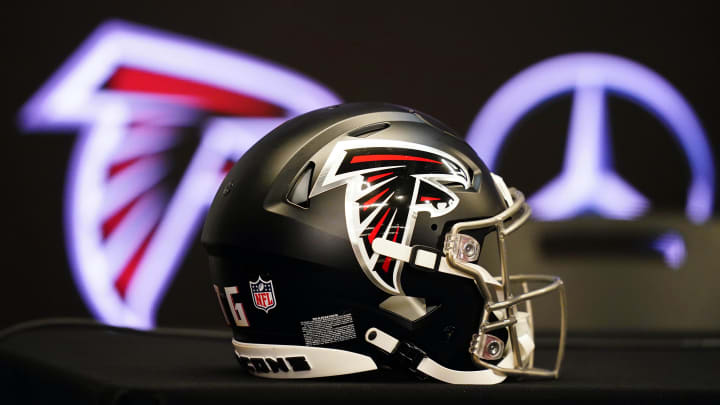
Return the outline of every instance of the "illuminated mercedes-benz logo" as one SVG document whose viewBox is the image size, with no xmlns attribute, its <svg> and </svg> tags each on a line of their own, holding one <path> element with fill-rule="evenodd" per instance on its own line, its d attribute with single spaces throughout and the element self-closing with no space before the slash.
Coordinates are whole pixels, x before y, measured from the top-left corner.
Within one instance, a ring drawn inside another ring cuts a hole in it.
<svg viewBox="0 0 720 405">
<path fill-rule="evenodd" d="M 645 213 L 650 204 L 648 200 L 617 174 L 611 164 L 607 133 L 605 96 L 609 91 L 643 107 L 666 125 L 682 147 L 691 169 L 691 181 L 687 195 L 686 214 L 693 223 L 703 223 L 712 215 L 715 170 L 709 144 L 698 118 L 688 103 L 674 87 L 655 72 L 635 62 L 620 57 L 604 54 L 582 53 L 555 57 L 532 66 L 515 76 L 493 95 L 475 119 L 466 139 L 485 160 L 490 168 L 494 168 L 501 146 L 515 124 L 532 109 L 556 96 L 573 92 L 573 102 L 566 151 L 562 173 L 529 198 L 535 217 L 541 220 L 560 220 L 573 218 L 583 212 L 593 212 L 603 217 L 613 219 L 633 219 Z"/>
</svg>

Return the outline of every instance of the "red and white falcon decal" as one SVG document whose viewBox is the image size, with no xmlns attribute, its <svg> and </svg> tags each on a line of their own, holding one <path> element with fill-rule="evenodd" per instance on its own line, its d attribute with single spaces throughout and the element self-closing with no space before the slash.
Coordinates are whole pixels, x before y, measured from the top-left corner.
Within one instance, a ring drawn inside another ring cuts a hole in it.
<svg viewBox="0 0 720 405">
<path fill-rule="evenodd" d="M 358 262 L 367 276 L 378 287 L 389 294 L 403 294 L 399 281 L 403 263 L 388 257 L 381 256 L 373 251 L 372 244 L 375 238 L 384 238 L 409 246 L 418 212 L 425 211 L 432 217 L 444 216 L 457 206 L 459 199 L 446 185 L 458 184 L 466 189 L 470 187 L 471 180 L 468 169 L 455 158 L 444 152 L 424 145 L 395 140 L 352 140 L 337 143 L 320 173 L 317 181 L 310 193 L 311 197 L 346 184 L 345 212 L 348 235 Z"/>
<path fill-rule="evenodd" d="M 157 306 L 196 232 L 220 182 L 235 161 L 262 136 L 281 123 L 296 115 L 339 102 L 338 98 L 322 86 L 292 71 L 229 49 L 119 21 L 113 21 L 100 26 L 21 110 L 21 125 L 28 131 L 79 130 L 79 136 L 70 162 L 66 186 L 65 227 L 68 252 L 75 280 L 88 306 L 97 318 L 111 324 L 144 328 L 153 327 Z"/>
</svg>

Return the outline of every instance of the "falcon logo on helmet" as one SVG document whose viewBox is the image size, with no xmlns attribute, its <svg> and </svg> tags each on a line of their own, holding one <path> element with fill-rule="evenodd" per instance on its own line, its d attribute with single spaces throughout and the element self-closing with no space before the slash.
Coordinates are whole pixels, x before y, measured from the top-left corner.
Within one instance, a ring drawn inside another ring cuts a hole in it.
<svg viewBox="0 0 720 405">
<path fill-rule="evenodd" d="M 337 143 L 324 166 L 310 194 L 310 198 L 346 184 L 345 212 L 348 235 L 356 257 L 362 269 L 376 286 L 389 294 L 403 294 L 399 282 L 403 263 L 389 257 L 384 257 L 373 251 L 372 244 L 375 238 L 382 238 L 406 245 L 410 244 L 417 214 L 422 211 L 428 212 L 431 217 L 439 217 L 452 211 L 459 204 L 459 197 L 448 187 L 454 185 L 469 189 L 471 180 L 468 169 L 455 158 L 442 151 L 421 144 L 389 140 L 352 140 Z"/>
</svg>

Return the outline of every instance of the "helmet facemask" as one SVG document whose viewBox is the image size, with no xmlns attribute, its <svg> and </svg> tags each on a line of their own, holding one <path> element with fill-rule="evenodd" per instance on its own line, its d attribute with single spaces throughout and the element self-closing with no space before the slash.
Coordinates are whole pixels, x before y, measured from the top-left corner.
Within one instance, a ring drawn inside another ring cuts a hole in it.
<svg viewBox="0 0 720 405">
<path fill-rule="evenodd" d="M 455 223 L 446 235 L 443 252 L 449 266 L 474 278 L 482 295 L 486 299 L 481 322 L 471 344 L 470 351 L 474 363 L 481 367 L 490 369 L 506 375 L 547 378 L 557 378 L 563 357 L 566 332 L 566 300 L 563 282 L 558 277 L 543 275 L 509 275 L 507 260 L 507 252 L 505 238 L 526 222 L 532 212 L 522 193 L 515 189 L 508 189 L 512 202 L 508 208 L 494 217 L 483 219 Z M 524 354 L 520 336 L 528 335 L 533 341 L 532 299 L 548 294 L 554 291 L 558 291 L 560 303 L 560 330 L 559 345 L 553 370 L 535 368 L 532 348 Z M 489 228 L 494 229 L 497 240 L 500 268 L 500 276 L 494 279 L 500 284 L 489 282 L 483 268 L 472 263 L 477 260 L 477 255 L 467 255 L 480 245 L 472 238 L 462 231 L 485 230 Z M 488 361 L 501 359 L 504 349 L 502 341 L 490 333 L 501 328 L 507 328 L 511 347 L 506 349 L 512 351 L 512 368 L 492 364 Z M 545 283 L 543 287 L 531 291 L 528 285 L 532 282 Z M 519 284 L 522 289 L 522 294 L 515 296 L 512 288 L 513 284 Z M 498 320 L 490 321 L 490 314 L 495 314 Z M 518 305 L 524 304 L 525 311 L 520 311 Z"/>
<path fill-rule="evenodd" d="M 563 282 L 558 277 L 543 275 L 509 275 L 505 240 L 506 236 L 518 229 L 530 217 L 531 211 L 520 191 L 507 188 L 499 177 L 493 176 L 509 207 L 493 217 L 454 223 L 446 234 L 442 253 L 422 246 L 406 246 L 383 239 L 376 239 L 372 249 L 382 255 L 391 257 L 414 266 L 474 279 L 476 285 L 484 299 L 483 315 L 469 346 L 469 352 L 473 362 L 479 369 L 485 369 L 503 377 L 508 376 L 546 378 L 557 378 L 563 357 L 566 332 L 566 300 Z M 531 299 L 558 291 L 560 302 L 560 335 L 554 369 L 534 368 L 534 332 Z M 478 259 L 481 244 L 468 233 L 496 235 L 499 258 L 500 276 L 494 277 L 483 267 L 475 263 Z M 506 328 L 508 332 L 508 344 L 491 332 Z M 422 363 L 417 369 L 437 378 L 433 373 L 441 369 L 434 365 L 423 370 Z M 446 381 L 453 382 L 461 376 L 442 368 L 443 374 L 449 376 Z M 484 381 L 485 375 L 476 381 L 463 379 L 463 383 L 495 383 Z M 543 287 L 530 291 L 529 283 L 544 283 Z M 513 285 L 522 288 L 522 293 L 514 296 Z"/>
</svg>

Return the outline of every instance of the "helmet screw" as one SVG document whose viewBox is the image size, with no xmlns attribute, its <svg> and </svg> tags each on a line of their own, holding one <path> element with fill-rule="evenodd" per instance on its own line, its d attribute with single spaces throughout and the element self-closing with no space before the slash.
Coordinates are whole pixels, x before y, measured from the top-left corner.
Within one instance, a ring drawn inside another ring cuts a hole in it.
<svg viewBox="0 0 720 405">
<path fill-rule="evenodd" d="M 488 344 L 487 349 L 487 351 L 491 356 L 496 357 L 500 350 L 500 344 L 496 341 L 492 341 Z"/>
<path fill-rule="evenodd" d="M 445 341 L 450 341 L 455 331 L 455 327 L 451 325 L 450 326 L 446 326 L 443 330 L 443 336 Z"/>
<path fill-rule="evenodd" d="M 466 255 L 469 256 L 473 256 L 475 253 L 475 246 L 469 243 L 467 244 L 465 244 L 464 249 Z"/>
<path fill-rule="evenodd" d="M 377 336 L 377 332 L 375 331 L 371 331 L 368 335 L 368 339 L 370 340 L 374 340 Z"/>
<path fill-rule="evenodd" d="M 234 187 L 234 183 L 233 182 L 230 182 L 223 188 L 222 192 L 223 196 L 227 196 L 233 188 Z"/>
</svg>

